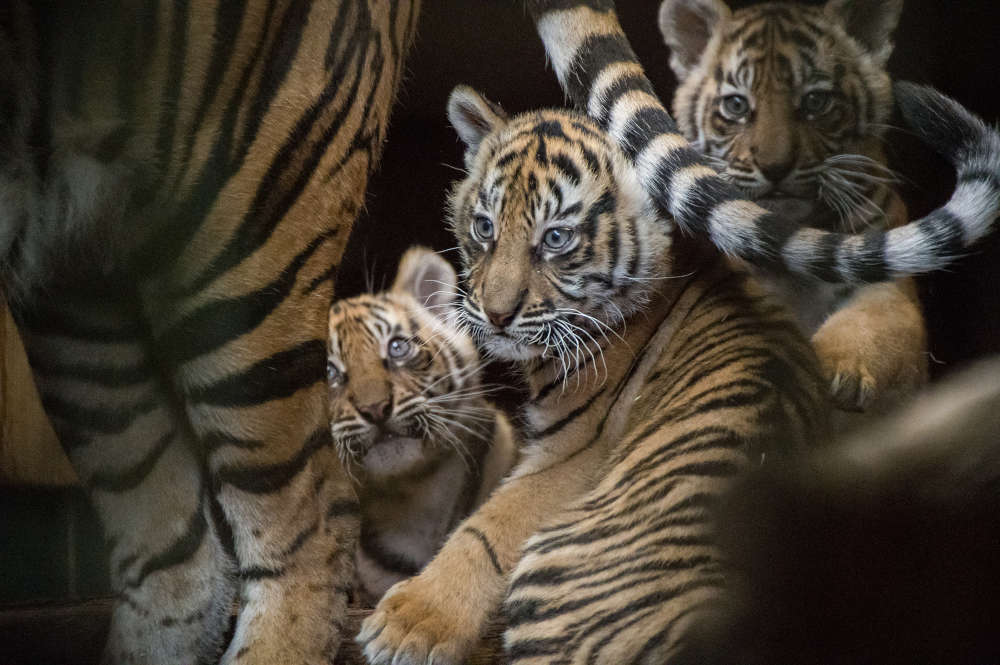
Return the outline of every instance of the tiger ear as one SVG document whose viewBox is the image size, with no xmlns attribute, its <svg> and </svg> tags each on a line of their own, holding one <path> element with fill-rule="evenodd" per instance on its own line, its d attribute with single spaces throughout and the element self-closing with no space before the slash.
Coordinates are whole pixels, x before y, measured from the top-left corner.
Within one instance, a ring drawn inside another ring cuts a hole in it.
<svg viewBox="0 0 1000 665">
<path fill-rule="evenodd" d="M 446 306 L 455 300 L 457 293 L 457 276 L 453 267 L 437 253 L 425 247 L 417 246 L 409 249 L 402 258 L 392 288 L 393 292 L 407 294 L 413 296 L 419 304 L 444 318 Z"/>
<path fill-rule="evenodd" d="M 671 51 L 670 64 L 678 79 L 683 80 L 698 63 L 714 32 L 720 23 L 731 15 L 729 7 L 721 0 L 663 0 L 659 12 L 659 26 L 665 42 Z"/>
<path fill-rule="evenodd" d="M 468 86 L 460 85 L 454 88 L 449 97 L 447 107 L 447 113 L 449 120 L 467 147 L 466 154 L 467 167 L 483 139 L 488 135 L 506 124 L 508 117 L 500 106 L 490 101 L 477 91 Z"/>
<path fill-rule="evenodd" d="M 847 34 L 858 42 L 874 58 L 878 65 L 884 66 L 892 52 L 893 45 L 891 37 L 898 23 L 904 0 L 829 0 L 824 8 L 824 12 L 832 19 L 841 23 Z"/>
</svg>

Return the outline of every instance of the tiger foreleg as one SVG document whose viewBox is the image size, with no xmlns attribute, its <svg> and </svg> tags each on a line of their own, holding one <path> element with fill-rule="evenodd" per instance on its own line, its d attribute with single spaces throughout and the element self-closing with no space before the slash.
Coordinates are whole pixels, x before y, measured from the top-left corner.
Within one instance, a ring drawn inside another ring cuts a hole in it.
<svg viewBox="0 0 1000 665">
<path fill-rule="evenodd" d="M 884 411 L 912 394 L 927 381 L 927 338 L 923 318 L 912 279 L 869 285 L 858 290 L 848 303 L 830 316 L 813 336 L 812 341 L 830 386 L 831 396 L 838 408 L 848 411 Z"/>
<path fill-rule="evenodd" d="M 600 446 L 596 444 L 577 455 L 532 474 L 518 476 L 517 472 L 500 486 L 479 510 L 457 527 L 438 554 L 418 576 L 397 584 L 388 591 L 369 618 L 363 624 L 357 639 L 370 665 L 462 665 L 477 645 L 489 620 L 498 609 L 506 592 L 509 574 L 519 559 L 522 544 L 554 514 L 589 488 L 593 470 L 601 466 Z"/>
</svg>

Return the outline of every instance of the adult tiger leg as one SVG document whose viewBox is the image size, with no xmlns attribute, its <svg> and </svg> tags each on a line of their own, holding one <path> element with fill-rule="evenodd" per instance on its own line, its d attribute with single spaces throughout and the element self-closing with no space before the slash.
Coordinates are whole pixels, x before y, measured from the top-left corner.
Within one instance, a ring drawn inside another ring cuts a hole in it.
<svg viewBox="0 0 1000 665">
<path fill-rule="evenodd" d="M 354 492 L 330 445 L 324 376 L 326 319 L 330 290 L 314 286 L 341 250 L 335 234 L 325 230 L 306 240 L 289 228 L 264 255 L 267 262 L 285 262 L 267 270 L 251 261 L 246 273 L 194 294 L 178 297 L 152 286 L 146 289 L 147 311 L 154 312 L 156 344 L 171 370 L 173 383 L 207 461 L 211 501 L 217 502 L 224 539 L 231 543 L 241 590 L 241 605 L 235 633 L 222 662 L 259 663 L 328 663 L 336 653 L 353 570 L 352 553 L 358 529 L 358 505 Z"/>
<path fill-rule="evenodd" d="M 45 409 L 100 517 L 110 548 L 110 573 L 118 597 L 102 662 L 110 664 L 195 663 L 218 656 L 235 589 L 230 562 L 218 540 L 210 513 L 211 503 L 190 432 L 170 400 L 147 348 L 148 335 L 133 304 L 121 298 L 119 288 L 101 293 L 70 293 L 65 289 L 51 289 L 56 296 L 33 303 L 29 308 L 13 303 Z"/>
<path fill-rule="evenodd" d="M 358 507 L 354 493 L 330 446 L 325 380 L 327 319 L 336 271 L 381 148 L 403 58 L 411 40 L 419 2 L 362 0 L 328 0 L 290 5 L 274 43 L 282 45 L 259 79 L 267 95 L 238 94 L 245 116 L 261 118 L 260 130 L 238 137 L 246 146 L 245 160 L 234 165 L 196 217 L 177 216 L 166 234 L 175 250 L 142 284 L 143 302 L 160 357 L 205 456 L 212 496 L 235 558 L 242 600 L 235 634 L 222 661 L 229 663 L 329 663 L 339 646 L 358 528 Z M 203 193 L 197 185 L 191 195 L 197 200 Z M 205 134 L 216 126 L 210 117 Z"/>
</svg>

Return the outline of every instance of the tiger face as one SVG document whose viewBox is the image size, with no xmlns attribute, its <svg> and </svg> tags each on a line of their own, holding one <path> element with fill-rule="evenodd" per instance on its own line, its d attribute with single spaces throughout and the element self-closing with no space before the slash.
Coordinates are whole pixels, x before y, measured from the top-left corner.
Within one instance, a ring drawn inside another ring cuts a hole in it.
<svg viewBox="0 0 1000 665">
<path fill-rule="evenodd" d="M 566 111 L 539 111 L 508 118 L 499 108 L 471 89 L 461 85 L 452 92 L 448 107 L 449 118 L 467 146 L 466 159 L 469 175 L 452 189 L 449 200 L 450 223 L 458 241 L 466 283 L 460 314 L 480 346 L 493 356 L 520 361 L 546 357 L 580 361 L 588 345 L 605 336 L 646 302 L 651 283 L 666 271 L 669 224 L 657 218 L 625 157 L 587 117 Z"/>
<path fill-rule="evenodd" d="M 703 152 L 727 178 L 767 208 L 822 226 L 844 222 L 856 211 L 878 205 L 873 189 L 892 179 L 879 146 L 892 105 L 890 80 L 884 68 L 892 48 L 890 38 L 901 11 L 902 0 L 831 0 L 821 8 L 782 2 L 761 4 L 733 12 L 720 0 L 664 0 L 660 9 L 660 27 L 671 54 L 671 65 L 680 83 L 674 98 L 674 110 L 681 132 Z"/>
<path fill-rule="evenodd" d="M 368 480 L 401 474 L 427 463 L 449 450 L 462 452 L 468 437 L 486 438 L 491 432 L 479 432 L 484 419 L 475 403 L 481 394 L 478 371 L 481 365 L 473 342 L 450 322 L 456 282 L 455 272 L 443 258 L 425 248 L 412 248 L 404 256 L 391 290 L 373 295 L 363 295 L 337 302 L 330 308 L 327 371 L 330 400 L 332 437 L 342 460 L 352 473 L 362 471 Z"/>
</svg>

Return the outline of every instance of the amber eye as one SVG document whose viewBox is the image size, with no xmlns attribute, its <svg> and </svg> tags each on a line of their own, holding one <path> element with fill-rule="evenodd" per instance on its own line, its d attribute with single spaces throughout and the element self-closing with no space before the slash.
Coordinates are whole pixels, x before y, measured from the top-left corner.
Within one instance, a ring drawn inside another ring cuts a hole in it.
<svg viewBox="0 0 1000 665">
<path fill-rule="evenodd" d="M 490 219 L 482 215 L 478 215 L 474 218 L 472 226 L 473 234 L 480 242 L 489 242 L 493 240 L 494 230 L 494 224 Z"/>
<path fill-rule="evenodd" d="M 400 359 L 409 355 L 412 345 L 410 341 L 404 338 L 398 337 L 391 339 L 387 347 L 389 357 L 395 359 Z"/>
<path fill-rule="evenodd" d="M 331 361 L 328 361 L 327 366 L 327 380 L 330 385 L 338 384 L 342 381 L 343 375 L 339 368 Z"/>
<path fill-rule="evenodd" d="M 803 98 L 801 104 L 802 110 L 809 115 L 814 116 L 823 114 L 830 110 L 833 102 L 833 96 L 829 91 L 815 90 L 806 94 Z"/>
<path fill-rule="evenodd" d="M 558 251 L 566 248 L 574 237 L 575 231 L 572 229 L 564 227 L 558 227 L 547 230 L 543 238 L 543 243 L 547 249 L 554 251 Z"/>
<path fill-rule="evenodd" d="M 745 96 L 737 94 L 731 94 L 723 98 L 722 103 L 722 108 L 725 115 L 732 119 L 739 119 L 747 115 L 750 109 L 750 105 L 748 100 Z"/>
</svg>

